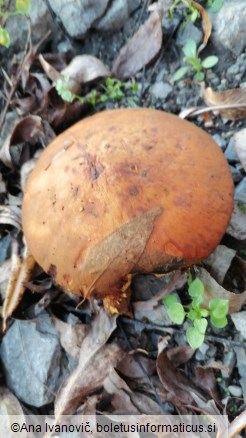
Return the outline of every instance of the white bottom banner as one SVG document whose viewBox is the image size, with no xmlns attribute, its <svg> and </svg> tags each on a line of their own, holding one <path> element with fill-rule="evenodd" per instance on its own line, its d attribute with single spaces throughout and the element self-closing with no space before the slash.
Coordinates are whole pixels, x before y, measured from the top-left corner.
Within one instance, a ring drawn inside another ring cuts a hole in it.
<svg viewBox="0 0 246 438">
<path fill-rule="evenodd" d="M 126 438 L 131 437 L 138 438 L 156 438 L 154 437 L 167 438 L 228 438 L 228 420 L 227 416 L 207 415 L 183 415 L 181 416 L 173 415 L 108 415 L 86 416 L 82 415 L 53 417 L 26 415 L 28 416 L 0 415 L 0 438 L 7 438 L 92 438 Z"/>
</svg>

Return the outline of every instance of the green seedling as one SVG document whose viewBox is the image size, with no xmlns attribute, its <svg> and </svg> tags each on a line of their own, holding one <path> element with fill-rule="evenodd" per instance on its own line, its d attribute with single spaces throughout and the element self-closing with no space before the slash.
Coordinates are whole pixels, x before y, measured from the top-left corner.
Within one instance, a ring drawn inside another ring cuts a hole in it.
<svg viewBox="0 0 246 438">
<path fill-rule="evenodd" d="M 83 103 L 87 103 L 95 107 L 99 103 L 103 103 L 110 100 L 115 102 L 120 101 L 125 98 L 127 99 L 128 106 L 136 106 L 136 95 L 135 95 L 138 90 L 138 84 L 130 82 L 123 82 L 113 78 L 108 77 L 103 85 L 101 90 L 92 89 L 85 97 L 79 96 L 75 94 L 69 90 L 69 77 L 65 77 L 57 80 L 55 85 L 57 92 L 64 101 L 71 102 L 78 100 Z"/>
<path fill-rule="evenodd" d="M 197 8 L 196 8 L 191 0 L 174 0 L 172 5 L 169 9 L 168 12 L 169 18 L 173 18 L 174 13 L 177 8 L 177 7 L 181 6 L 185 7 L 184 13 L 185 23 L 187 23 L 190 21 L 195 22 L 200 16 L 200 14 Z"/>
<path fill-rule="evenodd" d="M 184 8 L 184 23 L 186 24 L 190 21 L 194 23 L 199 17 L 200 19 L 200 13 L 199 11 L 191 0 L 174 0 L 172 5 L 171 6 L 168 11 L 168 15 L 170 19 L 172 19 L 176 10 L 181 7 Z M 209 8 L 211 12 L 217 13 L 221 8 L 223 4 L 224 0 L 207 0 L 206 4 L 206 8 Z"/>
<path fill-rule="evenodd" d="M 228 323 L 226 315 L 227 315 L 229 307 L 228 300 L 222 299 L 213 299 L 209 301 L 208 309 L 202 306 L 204 290 L 205 290 L 204 285 L 199 278 L 192 280 L 191 276 L 189 276 L 188 283 L 188 292 L 192 302 L 188 306 L 184 306 L 177 300 L 176 296 L 170 294 L 164 297 L 163 302 L 167 310 L 167 313 L 170 319 L 176 324 L 180 325 L 184 322 L 186 317 L 190 321 L 190 325 L 186 331 L 186 338 L 191 348 L 196 349 L 200 347 L 204 341 L 209 318 L 212 325 L 218 328 L 224 328 Z"/>
<path fill-rule="evenodd" d="M 203 60 L 200 59 L 197 52 L 197 47 L 196 42 L 192 39 L 187 39 L 183 48 L 183 52 L 185 56 L 184 60 L 187 65 L 180 68 L 176 71 L 173 77 L 173 81 L 177 81 L 181 79 L 188 73 L 193 70 L 194 74 L 194 79 L 197 81 L 203 81 L 205 76 L 204 71 L 202 70 L 211 68 L 218 63 L 218 57 L 213 55 L 207 57 Z"/>
<path fill-rule="evenodd" d="M 15 10 L 13 11 L 4 10 L 4 0 L 0 0 L 0 13 L 1 21 L 5 22 L 9 17 L 21 14 L 21 15 L 29 13 L 31 8 L 31 1 L 29 0 L 16 0 L 15 3 Z M 3 46 L 7 48 L 9 47 L 11 42 L 10 40 L 10 36 L 8 32 L 4 27 L 0 25 L 0 46 Z"/>
</svg>

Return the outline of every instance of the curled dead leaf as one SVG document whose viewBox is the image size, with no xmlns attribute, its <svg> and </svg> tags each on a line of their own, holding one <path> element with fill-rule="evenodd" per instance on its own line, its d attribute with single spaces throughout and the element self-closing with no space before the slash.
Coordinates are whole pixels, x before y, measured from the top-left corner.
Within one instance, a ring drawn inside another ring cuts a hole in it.
<svg viewBox="0 0 246 438">
<path fill-rule="evenodd" d="M 122 358 L 123 354 L 122 350 L 117 344 L 113 343 L 106 345 L 105 344 L 109 337 L 116 327 L 116 317 L 109 317 L 103 309 L 101 309 L 93 321 L 87 334 L 82 341 L 78 365 L 70 375 L 67 380 L 60 388 L 57 395 L 55 403 L 55 411 L 56 421 L 59 422 L 60 415 L 65 415 L 74 414 L 79 405 L 88 395 L 92 393 L 102 385 L 105 378 Z"/>
<path fill-rule="evenodd" d="M 208 41 L 211 34 L 212 29 L 212 25 L 208 15 L 205 9 L 197 2 L 192 0 L 192 3 L 195 7 L 200 13 L 202 18 L 202 25 L 204 33 L 203 42 L 199 48 L 198 49 L 198 55 L 206 46 Z"/>
<path fill-rule="evenodd" d="M 60 77 L 61 79 L 61 73 L 54 68 L 48 61 L 47 62 L 41 53 L 38 57 L 42 67 L 47 76 L 52 82 L 56 82 Z"/>
<path fill-rule="evenodd" d="M 190 406 L 195 404 L 192 392 L 199 392 L 195 387 L 193 383 L 189 381 L 189 379 L 178 370 L 174 366 L 172 362 L 168 357 L 168 352 L 164 349 L 158 354 L 157 361 L 157 372 L 161 382 L 166 390 L 170 393 L 170 399 L 174 405 L 180 408 L 184 408 L 184 406 Z"/>
<path fill-rule="evenodd" d="M 108 67 L 101 61 L 97 58 L 93 56 L 89 55 L 79 55 L 74 57 L 70 63 L 66 68 L 61 71 L 62 77 L 69 77 L 68 85 L 66 82 L 66 86 L 72 93 L 78 94 L 81 88 L 81 84 L 89 82 L 101 77 L 105 77 L 110 76 L 111 73 Z"/>
<path fill-rule="evenodd" d="M 223 116 L 230 120 L 234 120 L 243 119 L 246 117 L 246 89 L 238 88 L 226 90 L 222 92 L 216 92 L 210 87 L 206 88 L 202 88 L 202 96 L 204 100 L 208 106 L 213 106 L 215 111 L 220 113 Z"/>
<path fill-rule="evenodd" d="M 18 255 L 18 250 L 17 243 L 13 242 L 12 256 L 11 259 L 12 263 L 11 270 L 11 276 L 10 276 L 7 290 L 2 312 L 3 322 L 3 329 L 6 330 L 6 322 L 8 318 L 12 315 L 14 311 L 17 307 L 23 296 L 25 289 L 24 283 L 29 280 L 30 273 L 33 268 L 35 264 L 35 261 L 28 251 L 27 247 L 25 247 L 22 261 Z"/>
<path fill-rule="evenodd" d="M 71 62 L 62 70 L 60 72 L 55 69 L 51 64 L 46 61 L 42 55 L 39 55 L 39 59 L 42 66 L 49 79 L 51 79 L 54 84 L 59 79 L 68 78 L 68 81 L 66 81 L 66 89 L 72 92 L 72 93 L 79 94 L 81 90 L 81 84 L 89 82 L 98 78 L 103 77 L 110 76 L 111 73 L 108 67 L 101 61 L 97 58 L 93 56 L 89 55 L 79 55 L 73 58 Z"/>
<path fill-rule="evenodd" d="M 80 324 L 72 324 L 66 323 L 52 315 L 52 319 L 55 327 L 59 335 L 61 344 L 65 351 L 76 360 L 79 360 L 80 347 L 89 329 L 88 325 Z"/>
<path fill-rule="evenodd" d="M 216 378 L 214 370 L 208 366 L 197 365 L 195 368 L 195 372 L 196 378 L 197 383 L 202 390 L 210 395 L 210 396 L 216 403 L 219 407 L 221 405 L 220 400 L 220 399 L 217 388 Z"/>
<path fill-rule="evenodd" d="M 3 143 L 0 150 L 0 159 L 6 166 L 10 168 L 14 168 L 14 161 L 17 162 L 12 158 L 15 154 L 15 149 L 18 149 L 22 143 L 31 141 L 42 134 L 43 134 L 43 129 L 42 120 L 40 116 L 29 115 L 16 122 L 12 130 Z M 18 151 L 16 155 L 19 155 Z"/>
<path fill-rule="evenodd" d="M 112 71 L 115 76 L 120 79 L 125 79 L 133 76 L 154 58 L 160 50 L 162 42 L 162 32 L 161 17 L 157 11 L 154 11 L 143 25 L 139 29 L 132 38 L 121 50 L 113 65 Z"/>
<path fill-rule="evenodd" d="M 238 294 L 233 293 L 228 291 L 218 284 L 212 277 L 205 269 L 200 267 L 197 275 L 199 279 L 203 282 L 205 288 L 204 295 L 203 305 L 208 306 L 209 300 L 216 298 L 227 299 L 229 302 L 229 314 L 234 313 L 239 311 L 246 302 L 246 291 L 242 293 Z"/>
</svg>

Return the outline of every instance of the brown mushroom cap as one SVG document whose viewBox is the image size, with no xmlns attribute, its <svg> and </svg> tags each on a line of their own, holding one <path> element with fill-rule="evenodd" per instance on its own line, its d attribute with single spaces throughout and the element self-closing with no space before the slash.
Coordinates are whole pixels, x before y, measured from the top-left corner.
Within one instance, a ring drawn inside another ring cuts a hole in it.
<svg viewBox="0 0 246 438">
<path fill-rule="evenodd" d="M 53 276 L 56 282 L 67 290 L 82 296 L 96 295 L 103 296 L 124 276 L 131 272 L 163 272 L 183 266 L 189 266 L 207 257 L 219 243 L 226 229 L 233 207 L 233 184 L 228 165 L 220 149 L 208 134 L 196 126 L 173 115 L 151 109 L 117 109 L 96 114 L 77 123 L 61 134 L 45 149 L 28 181 L 23 203 L 23 228 L 30 251 L 42 268 Z"/>
</svg>

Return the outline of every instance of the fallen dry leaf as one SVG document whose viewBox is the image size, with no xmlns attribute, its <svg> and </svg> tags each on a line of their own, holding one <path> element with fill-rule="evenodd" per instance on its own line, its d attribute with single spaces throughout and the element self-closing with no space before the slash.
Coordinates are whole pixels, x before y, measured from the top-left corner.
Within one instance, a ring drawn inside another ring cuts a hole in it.
<svg viewBox="0 0 246 438">
<path fill-rule="evenodd" d="M 203 305 L 208 306 L 209 301 L 214 298 L 228 299 L 229 303 L 229 314 L 233 313 L 238 312 L 241 308 L 246 302 L 246 291 L 242 293 L 238 294 L 233 293 L 228 291 L 218 284 L 207 271 L 203 268 L 199 267 L 198 270 L 197 277 L 203 282 L 205 289 L 204 294 Z"/>
<path fill-rule="evenodd" d="M 118 415 L 141 414 L 159 415 L 163 414 L 162 406 L 155 401 L 147 395 L 136 391 L 133 392 L 128 386 L 124 380 L 113 370 L 104 381 L 104 387 L 107 392 L 112 396 L 111 403 L 114 408 L 114 414 Z"/>
<path fill-rule="evenodd" d="M 111 73 L 108 67 L 101 61 L 97 58 L 93 56 L 89 55 L 79 55 L 74 57 L 70 63 L 66 68 L 61 71 L 62 76 L 69 78 L 68 84 L 68 88 L 72 93 L 78 94 L 81 88 L 81 84 L 83 84 L 94 80 L 98 78 L 110 76 Z"/>
<path fill-rule="evenodd" d="M 237 436 L 241 431 L 245 430 L 246 426 L 246 410 L 244 410 L 240 415 L 235 418 L 229 426 L 228 433 L 228 438 L 233 438 Z"/>
<path fill-rule="evenodd" d="M 42 119 L 38 116 L 30 115 L 23 118 L 16 122 L 12 130 L 3 143 L 0 150 L 0 159 L 6 166 L 10 168 L 14 168 L 14 162 L 18 161 L 18 158 L 13 159 L 16 151 L 19 158 L 20 152 L 19 150 L 22 143 L 31 141 L 43 134 L 43 130 Z M 17 151 L 14 150 L 17 149 Z"/>
<path fill-rule="evenodd" d="M 116 371 L 112 370 L 110 374 L 106 378 L 104 381 L 104 388 L 107 393 L 111 396 L 111 403 L 114 409 L 114 414 L 118 414 L 125 415 L 129 414 L 136 415 L 140 413 L 137 407 L 132 403 L 131 397 L 133 394 L 131 390 L 128 386 L 126 382 L 118 375 Z"/>
<path fill-rule="evenodd" d="M 190 382 L 188 378 L 178 370 L 177 370 L 172 362 L 168 357 L 168 352 L 164 349 L 158 353 L 157 362 L 157 372 L 161 382 L 166 390 L 168 391 L 170 396 L 170 400 L 174 405 L 180 409 L 182 409 L 187 406 L 191 406 L 195 404 L 193 394 L 193 392 L 199 392 L 199 391 L 192 382 Z"/>
<path fill-rule="evenodd" d="M 70 324 L 66 323 L 59 319 L 54 316 L 52 316 L 53 323 L 59 335 L 60 341 L 62 346 L 66 352 L 76 360 L 79 360 L 80 351 L 81 345 L 84 339 L 87 334 L 89 329 L 88 325 L 82 324 Z"/>
<path fill-rule="evenodd" d="M 20 416 L 19 420 L 24 422 L 25 418 L 22 407 L 20 403 L 16 397 L 6 388 L 4 387 L 0 387 L 0 415 L 2 415 L 6 417 L 4 419 L 2 416 L 1 423 L 1 431 L 2 433 L 3 419 L 5 422 L 8 416 L 9 418 L 9 422 L 8 433 L 5 435 L 2 434 L 1 436 L 9 436 L 10 426 L 11 422 L 13 421 L 13 417 L 10 416 Z"/>
<path fill-rule="evenodd" d="M 12 314 L 17 307 L 23 296 L 25 289 L 24 283 L 29 280 L 30 273 L 35 265 L 35 261 L 29 252 L 26 246 L 23 253 L 23 260 L 18 255 L 18 247 L 16 242 L 13 242 L 12 247 L 12 255 L 11 260 L 12 264 L 11 269 L 11 275 L 9 279 L 8 287 L 6 293 L 6 297 L 3 306 L 2 314 L 3 320 L 3 330 L 7 329 L 6 328 L 6 321 Z"/>
<path fill-rule="evenodd" d="M 198 55 L 206 46 L 208 41 L 211 34 L 212 29 L 212 25 L 208 15 L 206 11 L 200 4 L 195 1 L 192 0 L 192 3 L 195 7 L 200 13 L 202 18 L 202 25 L 204 33 L 203 42 L 199 48 L 198 49 Z"/>
<path fill-rule="evenodd" d="M 139 29 L 132 38 L 121 50 L 113 65 L 112 72 L 118 79 L 124 79 L 132 77 L 155 57 L 161 48 L 162 42 L 162 26 L 161 24 L 162 16 L 155 10 L 146 21 Z"/>
<path fill-rule="evenodd" d="M 42 54 L 41 55 L 40 53 L 38 57 L 41 65 L 48 78 L 53 82 L 55 82 L 62 77 L 60 72 L 58 71 L 47 61 L 46 60 Z"/>
<path fill-rule="evenodd" d="M 143 368 L 149 377 L 150 376 L 154 374 L 156 369 L 156 367 L 154 359 L 152 359 L 136 353 L 133 354 L 129 354 L 124 357 L 124 359 L 117 367 L 121 374 L 134 379 L 139 378 L 143 378 L 144 373 L 143 372 Z M 137 354 L 137 361 L 136 358 L 136 354 Z"/>
<path fill-rule="evenodd" d="M 246 128 L 245 128 L 235 133 L 233 137 L 235 141 L 235 148 L 239 158 L 245 171 L 246 171 Z"/>
<path fill-rule="evenodd" d="M 167 355 L 169 360 L 171 361 L 175 368 L 189 361 L 194 354 L 194 350 L 188 345 L 182 345 L 173 348 L 167 351 Z"/>
<path fill-rule="evenodd" d="M 223 116 L 230 120 L 234 120 L 243 119 L 246 117 L 246 89 L 240 88 L 230 89 L 222 92 L 218 92 L 214 91 L 211 87 L 206 88 L 202 87 L 202 96 L 207 105 L 214 107 L 214 111 L 219 112 Z"/>
<path fill-rule="evenodd" d="M 214 370 L 212 368 L 205 366 L 197 365 L 195 368 L 196 381 L 197 385 L 215 401 L 218 406 L 222 406 L 221 405 L 219 394 L 217 388 L 216 378 Z"/>
<path fill-rule="evenodd" d="M 39 55 L 39 59 L 42 66 L 45 72 L 49 78 L 55 83 L 59 79 L 69 78 L 65 85 L 66 89 L 72 92 L 72 93 L 79 94 L 81 90 L 81 84 L 87 83 L 96 79 L 102 77 L 110 76 L 111 73 L 108 67 L 101 61 L 97 58 L 93 56 L 89 55 L 81 55 L 75 56 L 72 60 L 64 69 L 59 72 L 49 63 L 45 59 L 42 55 Z"/>
<path fill-rule="evenodd" d="M 81 345 L 79 361 L 78 365 L 70 375 L 67 380 L 60 388 L 57 395 L 55 403 L 55 415 L 58 422 L 61 415 L 69 415 L 74 413 L 83 400 L 91 393 L 92 393 L 102 385 L 104 380 L 116 365 L 123 358 L 123 353 L 120 347 L 114 343 L 105 345 L 109 337 L 116 327 L 116 317 L 109 317 L 102 308 L 93 321 L 90 328 Z"/>
</svg>

